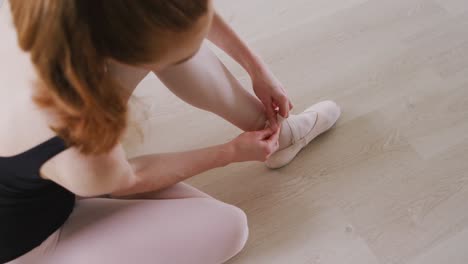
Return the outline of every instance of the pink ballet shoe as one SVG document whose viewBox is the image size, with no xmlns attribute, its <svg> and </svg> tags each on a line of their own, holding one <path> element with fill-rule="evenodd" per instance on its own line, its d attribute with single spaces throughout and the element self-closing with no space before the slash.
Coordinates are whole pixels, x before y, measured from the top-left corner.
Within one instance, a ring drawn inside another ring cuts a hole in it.
<svg viewBox="0 0 468 264">
<path fill-rule="evenodd" d="M 338 119 L 341 113 L 340 107 L 335 102 L 327 100 L 314 104 L 298 115 L 292 115 L 283 121 L 287 124 L 282 129 L 290 128 L 292 136 L 291 145 L 274 153 L 265 161 L 265 165 L 269 168 L 274 169 L 282 167 L 288 164 L 299 152 L 303 148 L 312 140 L 319 135 L 332 127 Z"/>
</svg>

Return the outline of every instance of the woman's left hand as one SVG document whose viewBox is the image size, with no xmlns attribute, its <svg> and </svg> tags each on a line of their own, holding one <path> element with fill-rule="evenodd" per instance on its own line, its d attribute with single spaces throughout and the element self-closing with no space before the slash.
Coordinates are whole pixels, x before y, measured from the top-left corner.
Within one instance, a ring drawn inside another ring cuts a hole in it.
<svg viewBox="0 0 468 264">
<path fill-rule="evenodd" d="M 252 80 L 253 89 L 256 95 L 264 105 L 267 119 L 269 121 L 270 125 L 274 131 L 279 128 L 277 118 L 277 111 L 282 117 L 287 118 L 289 115 L 289 111 L 294 107 L 287 95 L 285 90 L 282 85 L 273 74 L 266 66 L 261 66 L 259 71 L 251 76 Z"/>
</svg>

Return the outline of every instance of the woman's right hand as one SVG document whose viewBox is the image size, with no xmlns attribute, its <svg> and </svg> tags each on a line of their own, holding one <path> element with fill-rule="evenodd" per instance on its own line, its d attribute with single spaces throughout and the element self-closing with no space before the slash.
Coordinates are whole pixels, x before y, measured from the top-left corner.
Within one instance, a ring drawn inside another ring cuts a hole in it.
<svg viewBox="0 0 468 264">
<path fill-rule="evenodd" d="M 279 138 L 280 128 L 274 131 L 269 127 L 265 128 L 265 129 L 257 131 L 245 132 L 241 134 L 235 138 L 230 142 L 234 147 L 234 162 L 253 161 L 266 161 L 270 156 L 272 154 L 278 150 L 279 144 L 278 140 Z"/>
</svg>

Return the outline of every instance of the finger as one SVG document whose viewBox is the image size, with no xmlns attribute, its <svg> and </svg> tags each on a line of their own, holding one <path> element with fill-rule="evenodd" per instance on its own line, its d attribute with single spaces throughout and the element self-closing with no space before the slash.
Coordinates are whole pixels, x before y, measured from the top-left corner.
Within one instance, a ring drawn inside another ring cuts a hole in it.
<svg viewBox="0 0 468 264">
<path fill-rule="evenodd" d="M 262 130 L 256 131 L 255 132 L 256 134 L 258 139 L 259 139 L 263 140 L 268 138 L 275 132 L 269 127 L 266 128 Z"/>
<path fill-rule="evenodd" d="M 274 116 L 273 116 L 269 119 L 270 127 L 273 130 L 271 131 L 276 131 L 278 128 L 278 122 L 276 117 L 276 113 L 275 112 Z"/>
<path fill-rule="evenodd" d="M 268 147 L 269 151 L 267 158 L 268 158 L 279 149 L 279 137 L 280 131 L 279 129 L 274 133 L 273 133 L 269 139 L 265 141 Z"/>
<path fill-rule="evenodd" d="M 280 95 L 280 101 L 279 103 L 280 107 L 279 111 L 281 116 L 284 116 L 282 117 L 287 118 L 289 114 L 289 101 L 286 96 L 282 95 L 281 97 Z"/>
<path fill-rule="evenodd" d="M 289 102 L 289 110 L 292 110 L 293 106 L 294 107 L 290 99 L 289 98 L 287 93 L 284 87 L 282 86 L 280 86 L 281 89 Z"/>
<path fill-rule="evenodd" d="M 279 109 L 279 107 L 273 100 L 271 104 L 272 104 L 272 107 L 275 113 L 277 113 Z"/>
<path fill-rule="evenodd" d="M 271 124 L 271 120 L 270 120 L 273 115 L 272 105 L 273 103 L 269 97 L 268 99 L 262 100 L 262 101 L 264 108 L 266 117 L 270 122 Z"/>
<path fill-rule="evenodd" d="M 266 107 L 266 110 L 265 108 L 267 118 L 269 121 L 270 127 L 274 130 L 276 130 L 278 127 L 276 116 L 276 113 L 272 107 L 270 106 L 271 107 Z"/>
<path fill-rule="evenodd" d="M 270 146 L 275 146 L 279 139 L 280 129 L 276 130 L 268 139 L 267 141 L 269 145 L 270 144 L 272 145 Z"/>
<path fill-rule="evenodd" d="M 281 84 L 280 86 L 279 86 L 281 90 L 282 90 L 284 94 L 288 94 L 287 93 L 285 89 Z"/>
</svg>

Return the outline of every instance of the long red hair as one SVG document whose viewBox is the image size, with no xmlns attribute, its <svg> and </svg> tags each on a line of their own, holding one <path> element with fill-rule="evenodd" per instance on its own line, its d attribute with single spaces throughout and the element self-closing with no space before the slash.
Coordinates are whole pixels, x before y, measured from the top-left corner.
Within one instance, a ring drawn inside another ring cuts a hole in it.
<svg viewBox="0 0 468 264">
<path fill-rule="evenodd" d="M 70 145 L 78 147 L 83 154 L 98 154 L 108 151 L 118 143 L 127 125 L 127 100 L 129 96 L 119 84 L 106 73 L 106 62 L 109 57 L 125 64 L 137 64 L 155 62 L 168 46 L 164 44 L 164 39 L 171 33 L 188 31 L 202 15 L 207 12 L 208 0 L 114 0 L 110 1 L 98 0 L 34 0 L 30 1 L 10 0 L 10 4 L 14 23 L 17 31 L 19 44 L 24 51 L 30 52 L 31 58 L 39 76 L 37 90 L 34 100 L 39 106 L 52 109 L 59 117 L 60 125 L 51 128 Z"/>
</svg>

